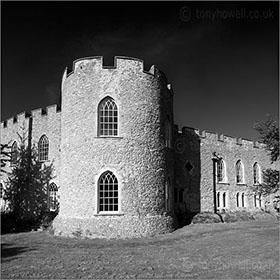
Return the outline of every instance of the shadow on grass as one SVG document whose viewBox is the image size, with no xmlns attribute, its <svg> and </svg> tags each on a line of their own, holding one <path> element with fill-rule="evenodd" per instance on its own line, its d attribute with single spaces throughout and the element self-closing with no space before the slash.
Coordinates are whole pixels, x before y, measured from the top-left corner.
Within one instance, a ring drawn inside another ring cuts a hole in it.
<svg viewBox="0 0 280 280">
<path fill-rule="evenodd" d="M 16 258 L 15 257 L 23 253 L 29 251 L 31 251 L 36 250 L 23 246 L 14 246 L 13 244 L 5 243 L 3 244 L 1 244 L 1 262 L 7 262 L 12 260 Z"/>
</svg>

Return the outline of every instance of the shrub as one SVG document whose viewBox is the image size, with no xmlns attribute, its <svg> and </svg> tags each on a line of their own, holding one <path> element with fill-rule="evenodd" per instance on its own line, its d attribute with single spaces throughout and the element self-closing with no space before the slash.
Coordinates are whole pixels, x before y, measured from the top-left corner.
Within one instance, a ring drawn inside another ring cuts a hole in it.
<svg viewBox="0 0 280 280">
<path fill-rule="evenodd" d="M 193 224 L 200 223 L 221 223 L 222 221 L 221 217 L 217 214 L 208 212 L 202 212 L 204 213 L 200 213 L 194 216 L 192 222 Z"/>
</svg>

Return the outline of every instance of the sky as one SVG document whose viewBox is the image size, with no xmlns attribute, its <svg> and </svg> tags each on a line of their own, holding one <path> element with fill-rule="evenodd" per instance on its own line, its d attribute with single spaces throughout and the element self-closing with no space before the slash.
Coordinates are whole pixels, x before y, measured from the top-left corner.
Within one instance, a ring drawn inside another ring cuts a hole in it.
<svg viewBox="0 0 280 280">
<path fill-rule="evenodd" d="M 72 70 L 72 62 L 78 58 L 90 56 L 104 56 L 104 65 L 113 65 L 113 57 L 117 55 L 135 57 L 144 60 L 146 70 L 152 65 L 156 65 L 165 73 L 174 90 L 174 119 L 179 128 L 187 126 L 248 139 L 257 140 L 258 134 L 252 127 L 254 123 L 264 121 L 268 113 L 278 120 L 279 116 L 279 23 L 279 2 L 273 2 L 1 2 L 1 9 L 1 56 L 2 60 L 1 77 L 1 121 L 24 111 L 29 112 L 34 109 L 61 102 L 61 94 L 60 90 L 62 74 L 66 66 Z"/>
</svg>

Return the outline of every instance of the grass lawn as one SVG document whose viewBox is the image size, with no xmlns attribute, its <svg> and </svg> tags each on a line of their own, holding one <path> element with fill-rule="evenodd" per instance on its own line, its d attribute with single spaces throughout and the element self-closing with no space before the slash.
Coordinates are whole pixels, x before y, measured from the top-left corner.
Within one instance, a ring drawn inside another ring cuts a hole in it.
<svg viewBox="0 0 280 280">
<path fill-rule="evenodd" d="M 162 278 L 169 279 L 173 278 L 220 279 L 279 279 L 279 226 L 277 221 L 250 221 L 225 224 L 200 224 L 190 225 L 178 230 L 173 233 L 154 237 L 137 239 L 112 240 L 98 239 L 74 239 L 52 236 L 45 232 L 35 232 L 1 235 L 1 259 L 2 263 L 1 270 L 1 278 L 50 279 L 107 278 Z"/>
</svg>

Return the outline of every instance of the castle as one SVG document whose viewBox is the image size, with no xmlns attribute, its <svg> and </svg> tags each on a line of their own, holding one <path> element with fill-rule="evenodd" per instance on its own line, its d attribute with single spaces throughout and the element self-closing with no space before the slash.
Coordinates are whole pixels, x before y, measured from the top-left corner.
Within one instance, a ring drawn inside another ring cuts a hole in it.
<svg viewBox="0 0 280 280">
<path fill-rule="evenodd" d="M 73 72 L 64 71 L 61 87 L 62 99 L 62 111 L 55 105 L 42 109 L 33 110 L 30 114 L 22 113 L 1 123 L 1 144 L 8 143 L 12 148 L 12 164 L 16 157 L 20 127 L 24 126 L 29 129 L 31 142 L 39 147 L 39 159 L 46 164 L 53 161 L 55 169 L 55 176 L 49 186 L 49 207 L 54 210 L 58 199 L 60 204 L 59 214 L 55 219 L 53 225 L 55 234 L 70 236 L 78 232 L 81 236 L 94 237 L 138 237 L 171 232 L 177 228 L 176 213 L 191 213 L 248 210 L 253 211 L 272 206 L 271 198 L 261 197 L 253 192 L 251 187 L 262 182 L 261 170 L 271 167 L 270 159 L 262 144 L 251 141 L 185 127 L 180 132 L 173 122 L 173 91 L 164 74 L 156 66 L 152 66 L 149 71 L 144 71 L 143 60 L 126 57 L 115 57 L 114 67 L 103 66 L 102 57 L 90 57 L 73 61 Z M 5 188 L 6 175 L 1 174 L 1 186 Z"/>
</svg>

